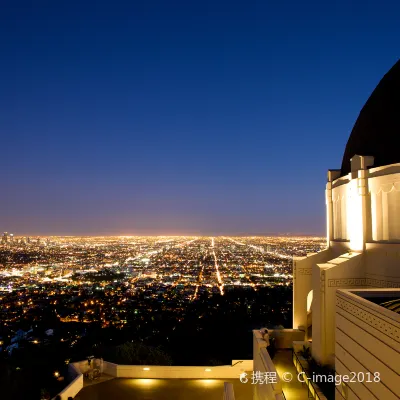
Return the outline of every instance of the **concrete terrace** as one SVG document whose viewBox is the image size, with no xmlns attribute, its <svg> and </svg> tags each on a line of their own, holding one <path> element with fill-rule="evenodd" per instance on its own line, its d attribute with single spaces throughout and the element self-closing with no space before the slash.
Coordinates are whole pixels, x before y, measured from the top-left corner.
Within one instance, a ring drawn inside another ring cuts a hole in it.
<svg viewBox="0 0 400 400">
<path fill-rule="evenodd" d="M 141 379 L 116 378 L 92 385 L 85 386 L 74 399 L 77 400 L 107 400 L 111 399 L 116 400 L 168 400 L 172 399 L 177 400 L 185 400 L 189 399 L 194 400 L 222 400 L 224 392 L 224 382 L 230 382 L 234 385 L 235 400 L 251 400 L 253 397 L 253 385 L 249 382 L 245 384 L 236 379 Z"/>
</svg>

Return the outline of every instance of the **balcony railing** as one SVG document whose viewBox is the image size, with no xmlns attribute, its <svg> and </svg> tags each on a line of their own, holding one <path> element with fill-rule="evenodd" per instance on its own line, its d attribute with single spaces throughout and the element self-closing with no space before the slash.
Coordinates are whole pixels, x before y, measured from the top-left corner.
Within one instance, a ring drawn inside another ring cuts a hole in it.
<svg viewBox="0 0 400 400">
<path fill-rule="evenodd" d="M 312 398 L 318 400 L 326 400 L 326 398 L 321 392 L 320 388 L 316 385 L 313 382 L 311 378 L 310 374 L 308 370 L 305 366 L 304 363 L 308 364 L 307 361 L 302 362 L 299 358 L 293 348 L 292 352 L 293 362 L 296 368 L 296 369 L 299 373 L 301 372 L 305 374 L 304 383 L 306 386 L 307 384 L 308 392 L 308 398 Z"/>
</svg>

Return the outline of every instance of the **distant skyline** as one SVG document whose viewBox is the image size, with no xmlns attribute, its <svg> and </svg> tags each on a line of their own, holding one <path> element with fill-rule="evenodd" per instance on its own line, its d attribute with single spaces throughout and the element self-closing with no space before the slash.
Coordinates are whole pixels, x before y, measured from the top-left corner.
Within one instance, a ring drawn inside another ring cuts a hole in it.
<svg viewBox="0 0 400 400">
<path fill-rule="evenodd" d="M 327 169 L 340 167 L 345 145 L 360 110 L 381 78 L 399 58 L 399 2 L 355 2 L 341 1 L 326 5 L 316 1 L 275 3 L 261 1 L 145 2 L 108 1 L 56 2 L 47 0 L 40 3 L 5 0 L 0 15 L 1 53 L 0 127 L 1 137 L 0 178 L 2 194 L 0 198 L 0 231 L 10 231 L 18 235 L 262 235 L 283 233 L 325 235 L 325 204 L 324 193 Z"/>
<path fill-rule="evenodd" d="M 114 238 L 119 237 L 119 238 L 142 237 L 181 237 L 206 237 L 210 238 L 237 237 L 247 238 L 256 237 L 303 237 L 320 238 L 324 238 L 324 235 L 301 234 L 280 233 L 282 234 L 271 234 L 249 235 L 206 235 L 193 235 L 187 234 L 174 235 L 162 234 L 140 235 L 123 235 L 125 234 L 117 235 L 103 235 L 99 234 L 87 235 L 54 235 L 50 234 L 46 235 L 28 234 L 23 234 L 15 235 L 15 238 L 34 237 L 40 238 L 61 237 L 75 237 L 91 237 L 89 238 L 104 237 Z M 14 233 L 12 232 L 6 232 L 9 233 Z"/>
</svg>

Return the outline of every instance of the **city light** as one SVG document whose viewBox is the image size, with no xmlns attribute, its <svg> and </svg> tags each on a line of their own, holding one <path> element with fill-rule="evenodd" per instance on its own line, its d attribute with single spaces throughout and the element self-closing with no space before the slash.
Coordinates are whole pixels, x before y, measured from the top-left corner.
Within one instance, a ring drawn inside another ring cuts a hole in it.
<svg viewBox="0 0 400 400">
<path fill-rule="evenodd" d="M 242 293 L 245 299 L 251 293 L 266 289 L 288 288 L 288 296 L 292 282 L 292 257 L 317 252 L 325 246 L 324 239 L 316 237 L 182 237 L 178 236 L 170 237 L 25 237 L 4 233 L 0 248 L 5 256 L 0 268 L 0 294 L 2 309 L 2 325 L 9 338 L 3 334 L 4 349 L 10 356 L 17 347 L 20 340 L 27 340 L 39 348 L 51 344 L 66 349 L 76 349 L 86 335 L 86 329 L 74 328 L 72 332 L 67 327 L 75 323 L 122 330 L 135 328 L 151 340 L 157 340 L 164 335 L 166 342 L 187 320 L 189 307 L 194 307 L 196 319 L 203 324 L 218 308 L 226 309 L 226 304 L 222 306 L 218 296 L 225 298 L 231 293 Z M 286 301 L 269 309 L 266 303 L 257 303 L 258 312 L 273 312 L 281 318 L 290 319 L 291 305 Z M 230 301 L 229 310 L 234 313 L 242 308 L 241 301 Z M 40 332 L 36 330 L 37 323 L 49 316 L 45 329 Z M 243 305 L 249 316 L 253 316 L 255 305 L 249 304 Z M 156 320 L 161 315 L 170 320 L 168 328 Z M 60 322 L 56 330 L 53 317 Z M 31 324 L 31 329 L 20 329 Z M 114 342 L 111 336 L 108 341 L 110 345 Z M 143 367 L 143 371 L 149 371 L 150 367 Z"/>
</svg>

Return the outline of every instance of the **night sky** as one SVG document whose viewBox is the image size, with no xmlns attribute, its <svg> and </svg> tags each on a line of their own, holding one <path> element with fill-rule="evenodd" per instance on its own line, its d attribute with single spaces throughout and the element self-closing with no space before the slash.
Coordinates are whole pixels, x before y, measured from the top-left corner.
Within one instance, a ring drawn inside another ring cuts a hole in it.
<svg viewBox="0 0 400 400">
<path fill-rule="evenodd" d="M 361 108 L 380 79 L 398 59 L 400 38 L 400 2 L 369 1 L 205 1 L 84 1 L 32 1 L 2 0 L 0 14 L 0 121 L 1 143 L 0 172 L 0 230 L 23 234 L 218 234 L 247 235 L 282 233 L 325 234 L 324 193 L 327 168 L 340 168 L 346 141 Z"/>
</svg>

